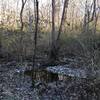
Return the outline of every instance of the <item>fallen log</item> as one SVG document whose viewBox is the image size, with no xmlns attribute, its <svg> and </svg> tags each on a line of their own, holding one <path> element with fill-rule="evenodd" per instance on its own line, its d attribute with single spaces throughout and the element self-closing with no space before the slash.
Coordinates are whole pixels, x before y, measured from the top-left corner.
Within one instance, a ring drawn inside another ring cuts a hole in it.
<svg viewBox="0 0 100 100">
<path fill-rule="evenodd" d="M 60 65 L 56 66 L 48 67 L 47 66 L 46 71 L 60 75 L 68 76 L 73 77 L 80 78 L 89 79 L 93 79 L 100 80 L 100 70 L 92 70 L 94 69 L 89 67 L 85 68 L 80 68 L 70 67 L 69 65 L 65 65 L 61 66 L 63 65 L 59 66 Z"/>
</svg>

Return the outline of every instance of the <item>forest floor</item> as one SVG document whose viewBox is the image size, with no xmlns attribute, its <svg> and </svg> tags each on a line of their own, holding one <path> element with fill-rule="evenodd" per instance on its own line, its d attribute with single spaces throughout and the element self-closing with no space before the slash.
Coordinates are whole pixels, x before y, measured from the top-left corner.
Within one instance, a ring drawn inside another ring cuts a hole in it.
<svg viewBox="0 0 100 100">
<path fill-rule="evenodd" d="M 19 66 L 9 66 L 5 64 L 1 64 L 3 65 L 0 65 L 0 100 L 37 100 L 37 95 L 35 94 L 35 90 L 34 92 L 30 87 L 31 87 L 31 81 L 30 77 L 26 76 L 24 76 L 24 71 L 23 73 L 24 67 L 25 66 L 21 66 L 19 69 Z"/>
<path fill-rule="evenodd" d="M 38 84 L 36 88 L 31 88 L 31 78 L 28 76 L 24 75 L 24 73 L 25 69 L 26 69 L 24 65 L 18 65 L 14 64 L 10 65 L 9 63 L 5 64 L 1 64 L 0 67 L 0 100 L 100 100 L 100 87 L 99 85 L 95 87 L 92 82 L 90 82 L 83 80 L 75 80 L 75 79 L 64 82 L 65 81 L 59 81 L 46 84 L 44 83 Z"/>
</svg>

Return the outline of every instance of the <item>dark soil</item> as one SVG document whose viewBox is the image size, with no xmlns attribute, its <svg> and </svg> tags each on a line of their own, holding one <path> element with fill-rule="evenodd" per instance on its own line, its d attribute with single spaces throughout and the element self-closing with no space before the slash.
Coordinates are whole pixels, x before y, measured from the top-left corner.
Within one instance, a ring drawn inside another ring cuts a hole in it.
<svg viewBox="0 0 100 100">
<path fill-rule="evenodd" d="M 27 67 L 27 63 L 22 65 L 14 62 L 12 63 L 10 62 L 5 64 L 5 63 L 0 65 L 0 100 L 100 100 L 100 84 L 95 84 L 91 81 L 82 79 L 70 79 L 67 81 L 58 81 L 50 83 L 46 83 L 39 81 L 36 82 L 34 88 L 31 87 L 31 78 L 28 76 L 27 76 L 24 74 L 25 70 L 30 68 L 31 69 L 28 65 Z"/>
</svg>

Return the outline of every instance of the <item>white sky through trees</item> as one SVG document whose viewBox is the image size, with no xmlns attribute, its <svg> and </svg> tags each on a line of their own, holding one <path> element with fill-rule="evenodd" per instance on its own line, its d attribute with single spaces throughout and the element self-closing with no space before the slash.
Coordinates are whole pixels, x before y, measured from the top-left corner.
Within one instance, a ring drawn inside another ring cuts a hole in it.
<svg viewBox="0 0 100 100">
<path fill-rule="evenodd" d="M 0 18 L 2 14 L 1 12 L 3 12 L 2 9 L 6 9 L 7 10 L 8 9 L 13 10 L 18 13 L 20 12 L 21 6 L 21 0 L 0 0 Z M 69 6 L 73 4 L 73 1 L 78 10 L 78 12 L 83 14 L 84 16 L 84 12 L 85 2 L 87 0 L 69 0 Z M 47 9 L 47 6 L 46 6 L 47 4 L 51 5 L 51 0 L 38 0 L 39 2 L 39 6 L 41 11 L 43 7 L 46 7 L 45 9 Z M 27 0 L 27 2 L 25 6 L 25 10 L 26 10 L 26 6 L 28 6 L 29 5 L 31 9 L 34 9 L 34 3 L 33 5 L 34 0 Z M 88 0 L 88 2 L 94 1 L 92 0 Z M 100 0 L 98 0 L 98 4 L 100 5 L 100 2 L 99 4 Z M 60 0 L 62 2 L 65 0 Z M 69 10 L 71 10 L 70 8 Z"/>
<path fill-rule="evenodd" d="M 19 8 L 21 5 L 21 0 L 0 0 L 0 8 L 2 4 L 3 3 L 1 2 L 6 3 L 7 6 L 10 6 L 14 8 L 16 7 L 14 6 L 18 4 Z M 39 2 L 40 8 L 42 5 L 46 5 L 47 3 L 51 3 L 51 0 L 38 0 Z M 77 5 L 80 4 L 85 4 L 83 3 L 87 0 L 71 0 L 68 2 L 73 2 L 74 1 Z M 32 2 L 31 3 L 31 6 L 33 1 L 34 3 L 34 0 L 27 0 L 27 4 L 28 2 Z M 91 2 L 93 0 L 88 0 L 88 2 Z M 65 0 L 60 0 L 62 2 Z M 98 0 L 99 1 L 100 3 L 100 0 Z"/>
</svg>

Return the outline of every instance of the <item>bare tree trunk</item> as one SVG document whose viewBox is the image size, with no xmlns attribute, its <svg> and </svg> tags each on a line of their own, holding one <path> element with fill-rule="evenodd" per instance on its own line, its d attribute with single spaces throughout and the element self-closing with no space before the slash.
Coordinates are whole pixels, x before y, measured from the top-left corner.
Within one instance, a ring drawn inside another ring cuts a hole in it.
<svg viewBox="0 0 100 100">
<path fill-rule="evenodd" d="M 51 40 L 52 38 L 51 45 L 50 55 L 49 58 L 50 62 L 54 61 L 56 59 L 55 48 L 55 0 L 52 0 L 52 33 Z"/>
<path fill-rule="evenodd" d="M 89 28 L 89 23 L 95 20 L 96 16 L 96 0 L 93 0 L 93 2 L 91 6 L 91 10 L 89 10 L 87 0 L 86 0 L 85 7 L 85 12 L 84 19 L 83 32 L 86 33 L 88 32 Z M 92 12 L 92 8 L 93 6 L 93 10 Z M 91 15 L 91 16 L 90 17 L 90 15 Z"/>
<path fill-rule="evenodd" d="M 64 23 L 65 19 L 65 16 L 67 12 L 68 4 L 69 0 L 65 0 L 64 3 L 63 11 L 61 20 L 60 27 L 58 33 L 57 40 L 56 41 L 58 42 L 60 38 L 61 30 L 62 32 L 62 27 Z"/>
<path fill-rule="evenodd" d="M 23 18 L 23 11 L 27 0 L 23 1 L 25 0 L 22 0 L 22 5 L 20 13 L 20 17 L 21 27 L 21 31 L 23 31 L 23 25 L 24 27 Z"/>
<path fill-rule="evenodd" d="M 86 26 L 87 22 L 87 0 L 86 0 L 85 4 L 85 8 L 84 21 L 83 28 L 83 32 L 86 32 L 87 28 L 87 24 Z"/>
<path fill-rule="evenodd" d="M 2 41 L 0 36 L 0 57 L 2 57 Z"/>
<path fill-rule="evenodd" d="M 96 1 L 98 0 L 94 0 L 93 2 L 94 4 L 93 9 L 93 13 L 94 19 L 93 17 L 94 21 L 94 28 L 93 32 L 95 35 L 96 31 L 96 27 L 97 25 L 98 15 L 96 9 L 97 4 Z"/>
<path fill-rule="evenodd" d="M 54 45 L 55 39 L 55 0 L 52 0 L 52 47 Z"/>
<path fill-rule="evenodd" d="M 32 85 L 34 88 L 34 78 L 36 75 L 34 74 L 36 74 L 34 69 L 36 56 L 37 44 L 37 38 L 38 30 L 39 16 L 39 4 L 38 0 L 34 0 L 34 7 L 35 21 L 35 28 L 34 41 L 34 48 L 33 61 L 33 66 L 32 79 Z"/>
<path fill-rule="evenodd" d="M 39 0 L 34 0 L 35 5 L 34 3 L 35 9 L 34 8 L 35 18 L 35 28 L 34 41 L 34 49 L 33 62 L 33 68 L 35 64 L 36 53 L 37 45 L 37 40 L 38 28 L 39 16 L 38 1 Z"/>
<path fill-rule="evenodd" d="M 62 30 L 62 26 L 63 26 L 65 20 L 65 16 L 67 12 L 65 11 L 67 11 L 68 3 L 69 0 L 65 0 L 64 3 L 63 11 L 61 20 L 59 29 L 57 39 L 55 39 L 54 35 L 55 37 L 54 33 L 55 35 L 55 23 L 54 25 L 55 21 L 55 0 L 52 0 L 52 44 L 50 57 L 51 61 L 55 62 L 55 61 L 58 57 L 59 47 L 60 47 L 59 43 L 60 35 Z"/>
<path fill-rule="evenodd" d="M 19 58 L 21 63 L 23 62 L 23 42 L 22 44 L 23 40 L 23 30 L 24 26 L 23 17 L 23 11 L 27 0 L 22 0 L 22 5 L 20 13 L 20 21 L 21 25 L 20 30 L 21 31 L 20 38 L 20 55 L 19 56 L 21 57 Z"/>
</svg>

